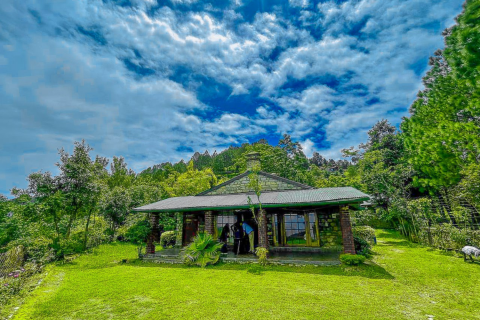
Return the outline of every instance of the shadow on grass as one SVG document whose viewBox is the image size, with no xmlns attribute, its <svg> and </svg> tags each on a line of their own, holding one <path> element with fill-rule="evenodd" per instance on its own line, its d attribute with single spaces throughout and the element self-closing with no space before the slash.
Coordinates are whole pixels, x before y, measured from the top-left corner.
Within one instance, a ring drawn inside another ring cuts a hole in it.
<svg viewBox="0 0 480 320">
<path fill-rule="evenodd" d="M 405 240 L 401 240 L 403 241 L 385 241 L 381 242 L 382 245 L 391 246 L 402 247 L 415 248 L 422 247 L 422 245 L 410 242 L 411 241 Z"/>
<path fill-rule="evenodd" d="M 358 266 L 345 266 L 341 265 L 337 266 L 319 266 L 309 265 L 301 266 L 279 265 L 268 265 L 263 267 L 256 264 L 246 263 L 242 264 L 238 263 L 225 263 L 221 262 L 215 265 L 206 267 L 205 270 L 219 271 L 223 270 L 238 271 L 249 271 L 253 266 L 261 274 L 265 272 L 303 273 L 306 274 L 329 275 L 336 276 L 354 276 L 363 277 L 371 279 L 394 279 L 394 277 L 383 268 L 371 261 L 366 262 L 368 263 Z M 161 268 L 190 269 L 201 269 L 200 267 L 192 266 L 188 266 L 181 264 L 171 264 L 163 263 L 147 262 L 137 259 L 121 265 L 128 266 L 132 266 L 145 268 Z"/>
</svg>

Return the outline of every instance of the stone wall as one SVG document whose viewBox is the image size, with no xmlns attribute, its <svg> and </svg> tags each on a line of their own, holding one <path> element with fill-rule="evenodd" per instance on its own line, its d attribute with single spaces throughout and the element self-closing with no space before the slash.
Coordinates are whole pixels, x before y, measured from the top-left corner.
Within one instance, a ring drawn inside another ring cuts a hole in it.
<svg viewBox="0 0 480 320">
<path fill-rule="evenodd" d="M 253 189 L 249 188 L 250 181 L 248 177 L 249 176 L 245 176 L 215 190 L 210 191 L 207 195 L 214 195 L 231 194 L 240 193 L 253 192 Z M 266 175 L 259 174 L 259 181 L 262 188 L 262 192 L 268 191 L 291 190 L 298 190 L 303 189 L 302 187 L 294 184 L 289 183 L 280 179 L 276 179 L 265 176 Z"/>
<path fill-rule="evenodd" d="M 183 241 L 183 228 L 184 214 L 180 212 L 178 213 L 176 213 L 177 222 L 176 227 L 176 241 L 175 246 L 178 247 L 182 247 Z"/>
<path fill-rule="evenodd" d="M 342 232 L 341 228 L 340 219 L 339 207 L 330 207 L 318 212 L 318 216 L 320 239 L 320 247 L 334 247 L 342 245 Z"/>
<path fill-rule="evenodd" d="M 345 206 L 341 206 L 340 209 L 340 221 L 342 232 L 342 236 L 344 252 L 345 253 L 356 254 L 353 235 L 351 225 L 350 218 L 349 209 L 348 205 Z"/>
<path fill-rule="evenodd" d="M 214 219 L 216 218 L 213 213 L 212 211 L 206 211 L 205 214 L 205 232 L 215 237 L 215 224 Z"/>
</svg>

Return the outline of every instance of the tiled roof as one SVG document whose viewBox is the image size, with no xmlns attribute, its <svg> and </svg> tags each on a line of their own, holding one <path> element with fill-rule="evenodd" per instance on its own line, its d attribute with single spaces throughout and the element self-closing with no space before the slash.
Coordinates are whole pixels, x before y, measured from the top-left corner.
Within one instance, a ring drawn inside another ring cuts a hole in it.
<svg viewBox="0 0 480 320">
<path fill-rule="evenodd" d="M 337 188 L 327 188 L 283 191 L 265 192 L 261 194 L 260 199 L 263 207 L 300 206 L 326 205 L 330 203 L 358 203 L 369 199 L 368 195 L 352 187 L 341 187 Z M 253 204 L 258 204 L 257 198 L 255 194 L 227 194 L 225 195 L 220 195 L 176 197 L 167 199 L 137 208 L 133 209 L 134 211 L 147 212 L 167 212 L 184 211 L 217 210 L 240 209 L 249 207 L 248 200 L 249 195 Z"/>
</svg>

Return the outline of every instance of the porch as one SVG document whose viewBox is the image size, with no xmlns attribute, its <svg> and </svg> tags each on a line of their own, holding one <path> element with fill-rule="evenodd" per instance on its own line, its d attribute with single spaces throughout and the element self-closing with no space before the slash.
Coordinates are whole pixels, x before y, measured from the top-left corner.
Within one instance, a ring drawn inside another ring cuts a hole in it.
<svg viewBox="0 0 480 320">
<path fill-rule="evenodd" d="M 339 255 L 343 252 L 339 249 L 332 248 L 328 249 L 316 248 L 301 248 L 279 247 L 270 248 L 269 257 L 269 263 L 287 265 L 312 265 L 323 266 L 340 265 Z M 162 263 L 167 263 L 178 264 L 182 263 L 181 256 L 181 248 L 173 248 L 171 249 L 165 249 L 158 251 L 153 254 L 146 254 L 142 256 L 142 260 Z M 256 263 L 258 259 L 254 254 L 236 254 L 229 250 L 228 253 L 221 254 L 220 261 L 227 263 Z"/>
</svg>

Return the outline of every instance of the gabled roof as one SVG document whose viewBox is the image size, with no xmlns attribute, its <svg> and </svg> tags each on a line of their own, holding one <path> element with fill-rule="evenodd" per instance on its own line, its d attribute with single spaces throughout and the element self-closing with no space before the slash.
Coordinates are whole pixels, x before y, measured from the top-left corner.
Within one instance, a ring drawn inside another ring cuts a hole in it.
<svg viewBox="0 0 480 320">
<path fill-rule="evenodd" d="M 259 170 L 258 174 L 261 178 L 260 179 L 261 184 L 265 184 L 262 187 L 262 191 L 300 190 L 313 189 L 313 187 L 291 180 L 268 173 Z M 247 171 L 227 181 L 212 188 L 197 194 L 197 196 L 210 195 L 217 195 L 220 193 L 216 192 L 221 189 L 229 189 L 228 186 L 237 183 L 241 180 L 248 181 L 248 175 L 252 173 L 252 171 Z M 233 190 L 222 192 L 221 194 L 235 194 L 251 192 L 248 187 L 249 186 L 245 183 L 239 185 L 244 187 L 240 189 L 236 188 L 230 188 Z"/>
<path fill-rule="evenodd" d="M 328 188 L 281 191 L 267 192 L 261 194 L 260 199 L 263 208 L 282 207 L 291 207 L 312 206 L 342 204 L 357 204 L 370 199 L 368 195 L 352 187 L 340 187 L 338 188 Z M 249 209 L 248 196 L 254 205 L 258 205 L 258 201 L 256 195 L 252 194 L 243 193 L 239 194 L 211 195 L 205 196 L 198 195 L 193 196 L 169 198 L 158 202 L 133 209 L 134 211 L 147 212 L 183 212 L 187 211 L 220 210 Z"/>
</svg>

